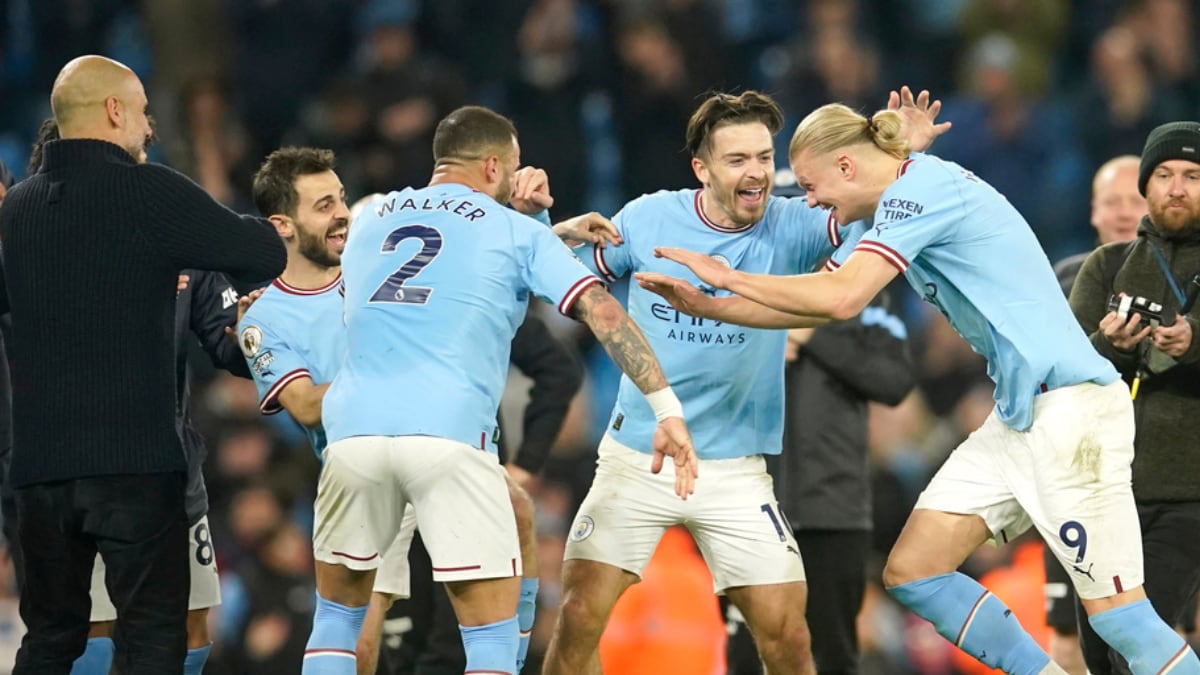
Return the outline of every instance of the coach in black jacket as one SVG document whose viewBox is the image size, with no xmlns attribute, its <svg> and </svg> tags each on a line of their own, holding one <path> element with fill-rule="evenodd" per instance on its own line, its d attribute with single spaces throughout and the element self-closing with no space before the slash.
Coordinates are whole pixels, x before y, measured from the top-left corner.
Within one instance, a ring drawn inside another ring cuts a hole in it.
<svg viewBox="0 0 1200 675">
<path fill-rule="evenodd" d="M 56 80 L 50 99 L 63 140 L 46 144 L 41 170 L 12 189 L 0 214 L 8 297 L 12 315 L 13 439 L 11 478 L 16 494 L 20 541 L 27 565 L 20 611 L 28 629 L 13 673 L 67 673 L 87 640 L 90 570 L 97 550 L 108 566 L 107 586 L 118 612 L 115 664 L 122 673 L 181 673 L 185 651 L 188 584 L 187 519 L 184 502 L 187 463 L 176 424 L 174 316 L 178 274 L 185 268 L 215 269 L 254 281 L 278 276 L 285 264 L 284 248 L 270 223 L 230 213 L 184 176 L 162 166 L 143 163 L 150 131 L 143 86 L 130 69 L 103 57 L 84 56 L 67 63 Z"/>
</svg>

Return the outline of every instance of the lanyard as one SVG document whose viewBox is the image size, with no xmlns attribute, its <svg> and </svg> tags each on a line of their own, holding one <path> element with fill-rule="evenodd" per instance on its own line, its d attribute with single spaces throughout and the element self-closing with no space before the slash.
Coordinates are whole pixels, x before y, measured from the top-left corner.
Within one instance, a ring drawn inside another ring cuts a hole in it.
<svg viewBox="0 0 1200 675">
<path fill-rule="evenodd" d="M 1181 307 L 1186 303 L 1187 298 L 1176 279 L 1173 275 L 1165 256 L 1154 241 L 1147 239 L 1163 272 L 1169 284 Z"/>
</svg>

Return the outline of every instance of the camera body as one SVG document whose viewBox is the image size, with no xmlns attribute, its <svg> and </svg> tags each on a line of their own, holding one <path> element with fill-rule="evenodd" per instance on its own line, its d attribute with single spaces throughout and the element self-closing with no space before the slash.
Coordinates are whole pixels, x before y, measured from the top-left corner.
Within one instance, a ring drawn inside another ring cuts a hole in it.
<svg viewBox="0 0 1200 675">
<path fill-rule="evenodd" d="M 1132 296 L 1121 294 L 1113 294 L 1108 301 L 1108 310 L 1116 312 L 1122 320 L 1128 320 L 1129 314 L 1136 313 L 1140 316 L 1138 331 L 1144 330 L 1147 326 L 1156 327 L 1163 325 L 1169 325 L 1174 322 L 1174 316 L 1168 318 L 1164 317 L 1164 307 L 1159 303 L 1140 296 Z"/>
</svg>

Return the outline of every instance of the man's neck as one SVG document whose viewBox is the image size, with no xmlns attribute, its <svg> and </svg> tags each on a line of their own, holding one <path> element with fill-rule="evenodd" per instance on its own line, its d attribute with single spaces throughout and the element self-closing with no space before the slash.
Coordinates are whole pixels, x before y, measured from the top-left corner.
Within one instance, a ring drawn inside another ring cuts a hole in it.
<svg viewBox="0 0 1200 675">
<path fill-rule="evenodd" d="M 452 184 L 458 184 L 491 196 L 492 194 L 487 185 L 477 177 L 457 166 L 449 165 L 443 165 L 435 168 L 434 172 L 429 182 L 429 186 Z"/>
<path fill-rule="evenodd" d="M 340 266 L 325 267 L 314 263 L 297 252 L 288 251 L 288 264 L 279 279 L 288 286 L 304 290 L 311 290 L 323 288 L 333 282 L 340 274 Z"/>
<path fill-rule="evenodd" d="M 720 205 L 707 187 L 701 189 L 700 205 L 701 209 L 706 219 L 713 225 L 719 228 L 729 230 L 739 230 L 747 227 L 747 225 L 735 222 L 732 218 Z M 764 199 L 768 198 L 764 193 Z"/>
</svg>

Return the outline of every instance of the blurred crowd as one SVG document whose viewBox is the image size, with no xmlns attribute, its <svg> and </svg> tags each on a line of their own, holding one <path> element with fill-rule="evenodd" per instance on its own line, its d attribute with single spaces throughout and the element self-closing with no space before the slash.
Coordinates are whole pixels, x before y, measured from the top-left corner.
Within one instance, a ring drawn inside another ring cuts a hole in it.
<svg viewBox="0 0 1200 675">
<path fill-rule="evenodd" d="M 0 156 L 20 179 L 40 122 L 49 115 L 49 86 L 61 65 L 78 54 L 101 53 L 125 62 L 146 82 L 160 141 L 150 156 L 190 175 L 221 202 L 251 213 L 250 177 L 267 152 L 286 143 L 332 148 L 349 198 L 428 181 L 433 127 L 444 114 L 465 103 L 485 104 L 512 117 L 521 133 L 522 161 L 549 171 L 556 220 L 592 209 L 609 215 L 625 201 L 650 190 L 696 186 L 682 138 L 687 118 L 707 91 L 758 88 L 778 97 L 789 117 L 780 148 L 797 121 L 816 106 L 835 99 L 865 110 L 883 107 L 888 90 L 906 84 L 935 93 L 954 127 L 932 150 L 967 167 L 998 188 L 1031 223 L 1051 260 L 1092 248 L 1095 236 L 1088 219 L 1090 176 L 1106 158 L 1139 153 L 1149 130 L 1165 121 L 1200 118 L 1200 8 L 1185 0 L 0 0 Z M 213 615 L 218 639 L 206 673 L 279 672 L 298 662 L 310 629 L 314 593 L 310 535 L 318 463 L 299 429 L 282 417 L 260 417 L 253 383 L 213 371 L 198 354 L 199 388 L 191 400 L 211 451 L 206 469 L 224 602 Z M 897 293 L 920 370 L 919 388 L 899 407 L 872 409 L 870 442 L 874 465 L 875 547 L 882 562 L 922 486 L 951 449 L 982 422 L 993 405 L 983 363 L 938 315 L 903 289 Z M 536 490 L 543 576 L 531 664 L 550 636 L 564 536 L 591 478 L 595 447 L 612 404 L 619 374 L 601 351 L 567 320 L 543 312 L 585 365 L 589 376 Z M 866 674 L 949 674 L 964 667 L 930 625 L 903 613 L 881 590 L 875 572 L 860 622 Z M 1029 547 L 977 553 L 967 571 L 1014 585 L 1010 606 L 1041 599 L 1040 564 L 1028 565 Z M 9 574 L 0 576 L 0 664 L 18 632 Z M 525 383 L 514 374 L 502 409 L 510 435 L 517 434 Z"/>
</svg>

